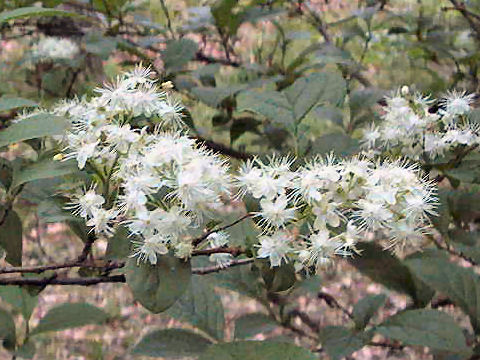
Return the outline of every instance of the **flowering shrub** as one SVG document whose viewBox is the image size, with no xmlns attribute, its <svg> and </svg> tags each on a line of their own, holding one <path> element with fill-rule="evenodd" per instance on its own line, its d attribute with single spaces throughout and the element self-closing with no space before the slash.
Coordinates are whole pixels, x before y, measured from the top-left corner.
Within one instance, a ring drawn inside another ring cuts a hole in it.
<svg viewBox="0 0 480 360">
<path fill-rule="evenodd" d="M 74 1 L 0 2 L 0 153 L 0 358 L 87 358 L 90 350 L 43 334 L 91 324 L 101 325 L 101 335 L 92 335 L 94 358 L 141 356 L 211 360 L 386 358 L 392 356 L 418 358 L 428 355 L 440 359 L 474 359 L 478 357 L 480 322 L 477 306 L 480 292 L 479 263 L 480 169 L 477 98 L 480 9 L 472 2 L 423 0 L 338 2 L 332 1 L 110 1 Z M 53 307 L 49 300 L 60 296 L 46 296 L 43 289 L 67 285 L 69 302 Z M 78 288 L 96 285 L 101 292 L 87 302 L 74 302 Z M 149 329 L 151 321 L 168 318 L 168 327 Z M 132 316 L 119 304 L 126 304 L 143 316 Z M 52 241 L 53 228 L 62 233 L 61 241 Z"/>
</svg>

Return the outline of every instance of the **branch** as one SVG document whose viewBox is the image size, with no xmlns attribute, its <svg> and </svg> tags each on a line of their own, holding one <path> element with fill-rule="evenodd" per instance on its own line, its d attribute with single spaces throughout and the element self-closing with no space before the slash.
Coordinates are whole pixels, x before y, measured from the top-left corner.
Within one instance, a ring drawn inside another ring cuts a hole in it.
<svg viewBox="0 0 480 360">
<path fill-rule="evenodd" d="M 193 240 L 192 244 L 195 246 L 199 244 L 209 237 L 211 234 L 219 232 L 227 229 L 236 225 L 237 224 L 250 217 L 254 215 L 251 213 L 247 213 L 247 214 L 238 219 L 231 223 L 221 227 L 214 229 L 210 230 L 200 237 Z"/>
<path fill-rule="evenodd" d="M 225 145 L 209 140 L 197 136 L 195 139 L 202 143 L 206 147 L 211 150 L 230 157 L 242 160 L 248 160 L 254 157 L 249 153 L 236 150 Z"/>
<path fill-rule="evenodd" d="M 192 274 L 200 275 L 204 275 L 212 273 L 219 272 L 228 268 L 237 266 L 246 265 L 254 262 L 254 258 L 250 258 L 246 259 L 232 260 L 231 262 L 224 265 L 218 265 L 209 267 L 199 268 L 193 268 L 192 270 Z"/>
<path fill-rule="evenodd" d="M 477 40 L 480 40 L 480 24 L 478 21 L 480 20 L 480 16 L 471 12 L 470 11 L 466 9 L 466 6 L 464 2 L 461 2 L 457 0 L 450 0 L 455 10 L 459 11 L 465 19 L 469 24 L 471 28 L 476 34 Z"/>
<path fill-rule="evenodd" d="M 73 285 L 86 286 L 95 285 L 101 283 L 122 283 L 126 282 L 125 275 L 117 275 L 101 277 L 92 277 L 62 278 L 57 278 L 55 273 L 54 276 L 43 278 L 25 278 L 21 277 L 0 279 L 0 285 L 38 286 L 57 285 Z"/>
<path fill-rule="evenodd" d="M 243 251 L 240 247 L 227 248 L 229 247 L 216 247 L 218 248 L 205 249 L 197 250 L 193 251 L 192 256 L 208 255 L 222 253 L 226 253 L 230 254 L 235 257 L 240 255 L 244 253 L 244 249 Z"/>
<path fill-rule="evenodd" d="M 110 262 L 106 264 L 87 263 L 75 261 L 70 261 L 72 262 L 59 263 L 48 265 L 31 266 L 21 267 L 10 267 L 0 268 L 0 274 L 19 273 L 42 273 L 50 270 L 54 270 L 79 267 L 92 268 L 103 270 L 107 271 L 124 267 L 126 263 L 122 262 Z"/>
<path fill-rule="evenodd" d="M 455 249 L 449 245 L 447 244 L 443 245 L 440 241 L 436 239 L 432 236 L 429 236 L 429 238 L 438 248 L 446 251 L 450 254 L 460 258 L 470 263 L 471 265 L 478 266 L 479 264 L 476 260 L 470 257 L 462 252 Z"/>
<path fill-rule="evenodd" d="M 323 292 L 319 292 L 317 295 L 318 298 L 324 300 L 329 307 L 338 309 L 340 310 L 351 319 L 353 319 L 353 315 L 343 306 L 331 295 L 327 293 Z"/>
</svg>

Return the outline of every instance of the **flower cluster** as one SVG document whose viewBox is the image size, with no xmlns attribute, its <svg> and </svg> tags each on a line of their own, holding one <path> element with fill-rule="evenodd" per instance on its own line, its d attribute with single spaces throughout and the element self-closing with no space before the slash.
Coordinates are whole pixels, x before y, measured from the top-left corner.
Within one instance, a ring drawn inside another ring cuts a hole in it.
<svg viewBox="0 0 480 360">
<path fill-rule="evenodd" d="M 408 87 L 404 87 L 391 97 L 386 98 L 386 105 L 384 109 L 383 122 L 378 126 L 373 124 L 364 131 L 363 139 L 366 146 L 371 149 L 384 148 L 416 160 L 426 157 L 432 159 L 441 156 L 459 146 L 474 146 L 480 144 L 480 127 L 476 124 L 472 124 L 468 119 L 474 95 L 467 95 L 463 92 L 451 91 L 444 99 L 436 100 L 416 94 L 410 95 Z M 439 111 L 431 113 L 429 108 L 435 103 L 439 106 Z"/>
<path fill-rule="evenodd" d="M 51 37 L 46 37 L 41 39 L 38 43 L 34 45 L 32 50 L 34 58 L 41 61 L 62 60 L 70 60 L 75 58 L 79 53 L 79 48 L 77 44 L 69 39 L 65 38 Z"/>
<path fill-rule="evenodd" d="M 257 257 L 269 259 L 272 267 L 290 261 L 300 269 L 318 268 L 331 262 L 333 256 L 350 256 L 357 252 L 355 243 L 375 233 L 385 240 L 384 245 L 398 251 L 419 245 L 423 234 L 428 230 L 428 215 L 433 214 L 436 199 L 433 186 L 422 178 L 417 167 L 403 162 L 375 162 L 360 157 L 339 161 L 332 156 L 316 159 L 295 170 L 293 159 L 273 157 L 266 164 L 258 159 L 245 162 L 235 174 L 231 174 L 228 163 L 182 132 L 182 107 L 165 84 L 157 86 L 149 69 L 139 66 L 117 78 L 114 83 L 97 89 L 94 98 L 60 102 L 51 112 L 66 117 L 71 120 L 71 130 L 63 137 L 64 149 L 57 159 L 75 159 L 80 169 L 87 168 L 94 175 L 92 185 L 72 195 L 68 207 L 75 215 L 83 217 L 97 236 L 111 237 L 119 226 L 126 228 L 133 244 L 133 258 L 155 264 L 159 256 L 170 252 L 181 258 L 188 258 L 197 250 L 208 248 L 221 249 L 229 244 L 229 235 L 222 231 L 211 231 L 202 239 L 202 231 L 212 219 L 217 220 L 225 202 L 249 194 L 259 202 L 260 210 L 252 215 L 262 230 L 257 246 Z M 231 253 L 214 251 L 210 259 L 222 266 L 231 262 Z M 239 193 L 233 197 L 234 186 Z"/>
<path fill-rule="evenodd" d="M 96 184 L 74 196 L 69 208 L 77 215 L 84 217 L 97 235 L 111 236 L 118 225 L 126 226 L 131 236 L 134 247 L 133 257 L 155 264 L 158 256 L 173 250 L 178 257 L 185 258 L 190 256 L 193 249 L 192 235 L 205 220 L 213 215 L 221 203 L 221 197 L 229 197 L 231 181 L 226 162 L 178 130 L 182 123 L 182 108 L 170 92 L 159 89 L 151 78 L 151 70 L 138 66 L 132 71 L 124 74 L 112 84 L 96 90 L 98 96 L 88 99 L 61 102 L 53 110 L 53 114 L 67 116 L 72 124 L 71 130 L 63 140 L 67 145 L 59 158 L 76 160 L 80 169 L 87 167 L 97 174 Z M 146 126 L 139 126 L 145 119 L 149 120 Z M 151 128 L 151 122 L 158 124 Z"/>
<path fill-rule="evenodd" d="M 260 219 L 259 224 L 264 226 L 264 234 L 260 238 L 258 257 L 269 258 L 272 265 L 277 266 L 283 262 L 294 261 L 298 268 L 315 266 L 317 269 L 330 262 L 335 255 L 350 256 L 357 252 L 355 246 L 358 241 L 366 238 L 369 233 L 377 233 L 386 239 L 385 246 L 399 252 L 403 251 L 405 247 L 414 248 L 419 246 L 422 237 L 428 230 L 428 216 L 434 213 L 436 199 L 433 185 L 421 177 L 417 167 L 400 161 L 378 163 L 358 157 L 349 160 L 337 161 L 331 156 L 324 159 L 317 158 L 294 172 L 290 170 L 291 164 L 288 160 L 273 159 L 267 166 L 258 160 L 245 164 L 236 178 L 242 187 L 242 193 L 248 192 L 254 197 L 260 200 L 260 211 L 256 214 Z M 296 218 L 300 223 L 295 223 L 295 228 L 304 227 L 308 229 L 299 239 L 294 236 L 294 231 L 287 229 Z"/>
</svg>

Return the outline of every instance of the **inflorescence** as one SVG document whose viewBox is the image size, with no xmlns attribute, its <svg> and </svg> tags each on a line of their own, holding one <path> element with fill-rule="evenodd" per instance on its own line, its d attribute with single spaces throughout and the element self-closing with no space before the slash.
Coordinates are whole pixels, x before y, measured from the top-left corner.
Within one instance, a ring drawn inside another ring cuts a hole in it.
<svg viewBox="0 0 480 360">
<path fill-rule="evenodd" d="M 259 258 L 268 258 L 272 267 L 291 261 L 298 269 L 318 269 L 331 262 L 335 256 L 351 256 L 358 252 L 356 246 L 359 241 L 371 238 L 398 252 L 420 246 L 424 234 L 429 231 L 429 215 L 434 214 L 436 201 L 434 185 L 423 177 L 418 167 L 401 160 L 376 162 L 361 156 L 339 161 L 332 156 L 317 158 L 294 170 L 292 159 L 274 157 L 265 162 L 255 159 L 244 163 L 238 171 L 231 171 L 227 161 L 187 136 L 182 119 L 182 106 L 168 87 L 156 85 L 150 69 L 139 66 L 121 76 L 113 83 L 97 89 L 94 97 L 61 102 L 51 112 L 71 119 L 71 130 L 62 140 L 65 149 L 56 158 L 75 159 L 80 169 L 87 168 L 95 174 L 93 183 L 69 196 L 72 200 L 67 206 L 75 215 L 83 217 L 97 236 L 111 237 L 120 226 L 127 229 L 133 245 L 132 256 L 140 262 L 156 263 L 158 256 L 171 253 L 180 258 L 189 258 L 197 249 L 227 247 L 230 240 L 227 232 L 213 232 L 200 243 L 195 242 L 211 219 L 218 219 L 226 204 L 248 195 L 258 200 L 260 210 L 251 214 L 261 232 L 254 250 Z M 230 253 L 212 255 L 212 260 L 224 265 L 230 261 Z"/>
</svg>

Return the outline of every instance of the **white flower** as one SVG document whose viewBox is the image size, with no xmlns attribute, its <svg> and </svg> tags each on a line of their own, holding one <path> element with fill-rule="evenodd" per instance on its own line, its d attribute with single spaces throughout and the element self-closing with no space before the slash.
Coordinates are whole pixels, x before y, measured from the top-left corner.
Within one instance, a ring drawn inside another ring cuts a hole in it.
<svg viewBox="0 0 480 360">
<path fill-rule="evenodd" d="M 95 188 L 91 186 L 91 188 L 81 195 L 76 196 L 73 201 L 66 205 L 66 209 L 72 210 L 73 215 L 78 215 L 84 218 L 93 216 L 94 211 L 98 210 L 105 202 L 105 199 L 100 195 L 95 192 Z"/>
<path fill-rule="evenodd" d="M 79 49 L 78 45 L 69 39 L 65 38 L 51 37 L 45 37 L 40 40 L 33 48 L 33 56 L 42 60 L 59 60 L 72 59 L 76 57 L 79 53 Z"/>
<path fill-rule="evenodd" d="M 466 95 L 465 91 L 458 92 L 454 90 L 447 93 L 447 95 L 443 101 L 445 105 L 445 109 L 446 113 L 453 116 L 458 115 L 463 115 L 469 112 L 471 108 L 471 103 L 473 102 L 474 96 L 473 94 Z"/>
<path fill-rule="evenodd" d="M 106 210 L 102 208 L 94 208 L 91 219 L 86 222 L 86 225 L 92 227 L 96 234 L 103 234 L 107 236 L 112 236 L 114 232 L 112 223 L 113 219 L 119 214 L 115 210 L 111 209 L 110 210 Z"/>
<path fill-rule="evenodd" d="M 284 195 L 279 195 L 276 199 L 272 200 L 268 199 L 263 199 L 260 201 L 261 211 L 256 215 L 262 218 L 260 222 L 265 224 L 266 228 L 274 227 L 275 228 L 282 227 L 289 221 L 295 218 L 295 208 L 288 208 L 288 198 Z"/>
<path fill-rule="evenodd" d="M 287 255 L 293 250 L 291 246 L 292 238 L 287 232 L 283 231 L 279 231 L 269 236 L 261 236 L 259 239 L 259 248 L 258 252 L 257 257 L 262 258 L 269 258 L 271 267 L 280 266 L 283 261 L 288 262 Z"/>
<path fill-rule="evenodd" d="M 158 259 L 158 255 L 164 255 L 168 253 L 168 248 L 166 244 L 170 241 L 168 238 L 160 234 L 156 234 L 144 239 L 143 241 L 132 241 L 133 245 L 133 253 L 129 256 L 132 257 L 137 258 L 137 263 L 149 261 L 153 265 L 157 264 Z"/>
<path fill-rule="evenodd" d="M 228 244 L 229 240 L 229 234 L 224 231 L 220 231 L 210 234 L 207 238 L 207 240 L 211 248 L 216 248 L 224 246 Z"/>
<path fill-rule="evenodd" d="M 299 260 L 307 267 L 314 266 L 318 270 L 326 265 L 330 264 L 335 253 L 340 246 L 342 246 L 342 242 L 337 238 L 331 238 L 328 230 L 322 230 L 312 234 L 308 238 L 309 246 L 299 252 Z"/>
</svg>

